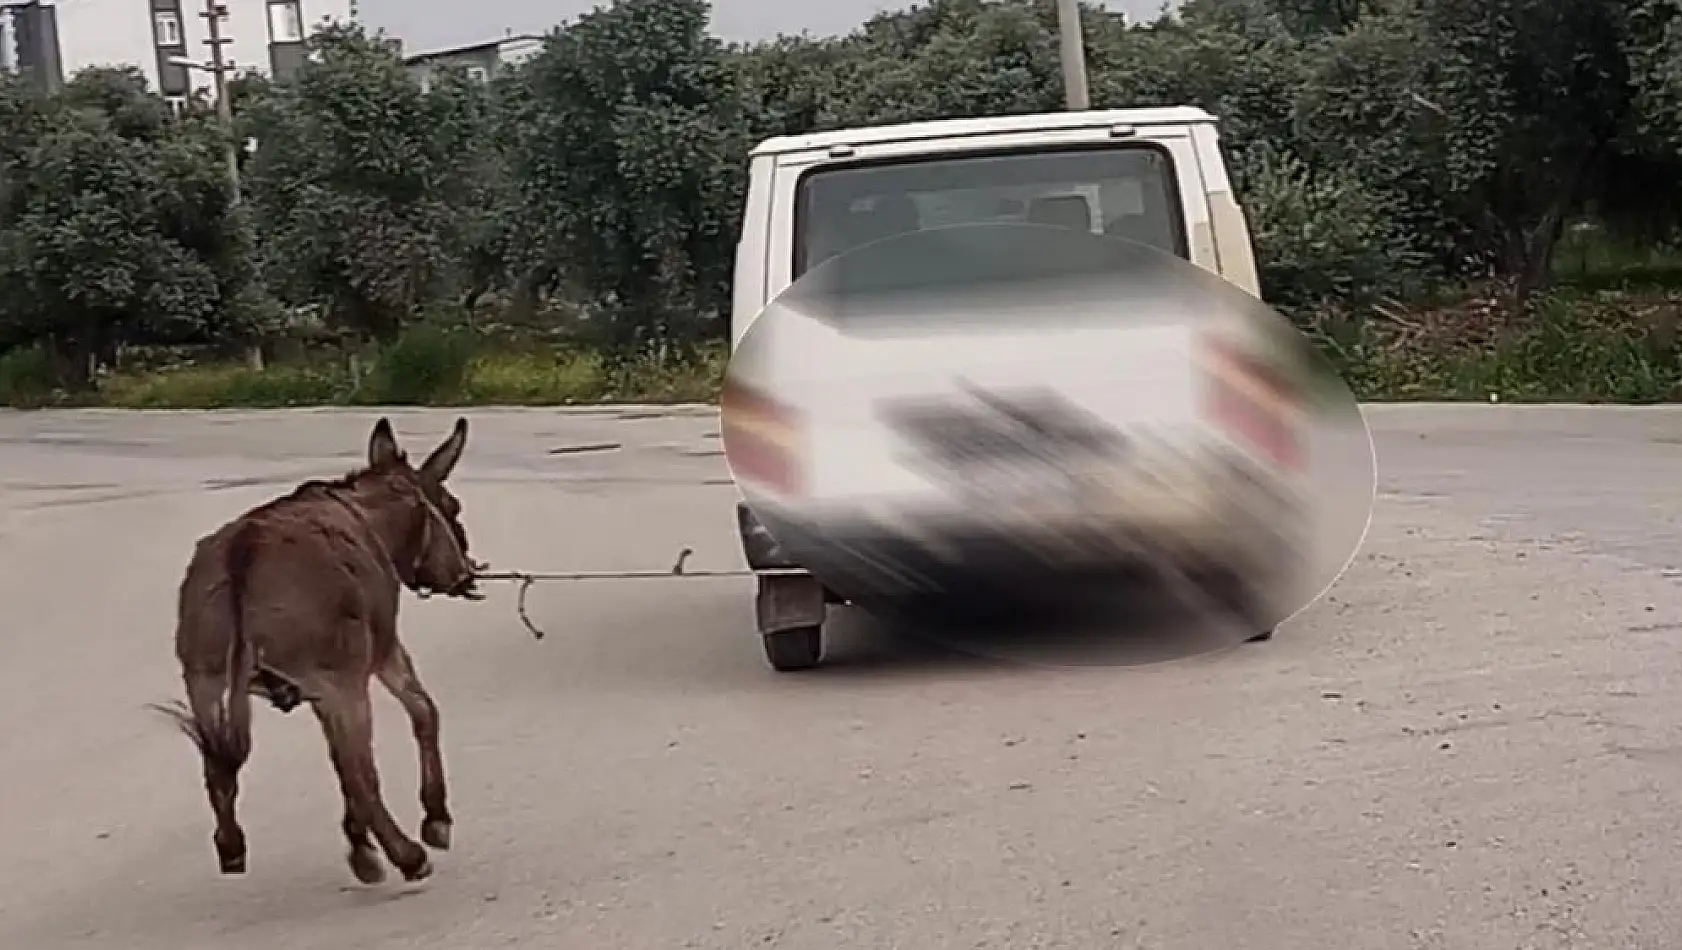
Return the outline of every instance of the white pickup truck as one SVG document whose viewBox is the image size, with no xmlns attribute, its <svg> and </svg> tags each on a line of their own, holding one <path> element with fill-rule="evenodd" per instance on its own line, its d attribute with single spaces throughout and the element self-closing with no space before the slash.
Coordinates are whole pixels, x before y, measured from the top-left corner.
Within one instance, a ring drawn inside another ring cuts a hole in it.
<svg viewBox="0 0 1682 950">
<path fill-rule="evenodd" d="M 1021 297 L 1021 321 L 955 342 L 941 332 L 885 335 L 868 320 L 792 320 L 748 362 L 738 358 L 723 396 L 723 437 L 739 488 L 738 522 L 747 561 L 758 576 L 758 625 L 769 663 L 780 672 L 812 668 L 821 662 L 826 609 L 863 589 L 886 591 L 902 580 L 905 595 L 939 592 L 939 565 L 975 562 L 950 555 L 987 532 L 1036 530 L 1073 551 L 1078 533 L 1114 539 L 1143 534 L 1170 540 L 1188 575 L 1265 639 L 1295 608 L 1300 564 L 1288 535 L 1300 520 L 1305 433 L 1301 367 L 1291 345 L 1253 320 L 1139 320 L 1121 329 L 1098 327 L 1072 362 L 1033 321 L 1033 298 Z M 1038 232 L 1052 245 L 1064 235 L 1123 255 L 1176 255 L 1259 298 L 1251 240 L 1226 172 L 1213 116 L 1196 108 L 1150 108 L 938 121 L 769 139 L 750 152 L 748 191 L 735 265 L 731 342 L 740 356 L 749 328 L 799 278 L 838 255 L 960 225 L 1013 223 L 1069 230 Z M 1140 425 L 1128 412 L 1148 389 L 1153 430 L 1130 446 L 1126 469 L 1140 478 L 1106 476 L 1109 506 L 1099 519 L 1090 503 L 1061 515 L 1040 483 L 1018 526 L 1000 522 L 1013 509 L 964 494 L 974 487 L 906 461 L 908 441 L 950 462 L 987 434 L 978 417 L 928 411 L 963 395 L 1001 417 L 1052 419 L 1064 441 Z M 864 400 L 840 398 L 810 373 L 822 364 L 794 358 L 794 346 L 885 381 Z M 1006 406 L 986 393 L 1010 390 L 1007 368 L 1070 380 L 1059 392 L 1023 390 Z M 1078 383 L 1107 376 L 1139 380 L 1130 397 Z M 1138 551 L 1118 544 L 1099 557 L 1119 563 Z M 809 574 L 820 551 L 828 585 Z M 1094 241 L 1091 235 L 1119 237 L 1135 243 Z"/>
</svg>

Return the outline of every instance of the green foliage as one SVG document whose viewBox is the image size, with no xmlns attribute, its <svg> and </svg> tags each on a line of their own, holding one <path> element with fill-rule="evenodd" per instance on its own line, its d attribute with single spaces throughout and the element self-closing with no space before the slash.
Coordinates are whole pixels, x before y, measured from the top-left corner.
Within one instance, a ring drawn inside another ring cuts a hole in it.
<svg viewBox="0 0 1682 950">
<path fill-rule="evenodd" d="M 360 379 L 352 363 L 344 359 L 306 359 L 280 363 L 259 371 L 242 365 L 219 364 L 179 366 L 162 372 L 117 372 L 102 380 L 97 395 L 103 404 L 127 408 L 160 409 L 275 408 L 316 405 L 368 405 L 400 401 L 411 404 L 508 405 L 547 406 L 622 402 L 640 403 L 707 402 L 715 399 L 726 363 L 721 346 L 705 346 L 694 361 L 678 364 L 634 360 L 609 371 L 597 354 L 566 349 L 530 348 L 515 353 L 492 348 L 475 348 L 461 381 L 444 380 L 431 390 L 410 379 L 396 397 L 388 396 L 378 375 Z M 0 358 L 0 399 L 19 406 L 38 406 L 55 398 L 34 388 L 4 389 L 9 356 Z"/>
<path fill-rule="evenodd" d="M 1247 213 L 1260 266 L 1264 295 L 1277 306 L 1293 310 L 1329 304 L 1361 305 L 1386 296 L 1405 295 L 1416 288 L 1411 281 L 1424 267 L 1423 256 L 1408 246 L 1407 234 L 1397 223 L 1395 203 L 1346 170 L 1334 169 L 1316 173 L 1297 157 L 1260 147 L 1244 152 L 1244 163 L 1236 170 L 1246 186 Z"/>
<path fill-rule="evenodd" d="M 622 348 L 650 336 L 699 337 L 726 308 L 732 263 L 734 220 L 741 192 L 743 152 L 748 144 L 736 122 L 738 103 L 722 45 L 706 33 L 709 6 L 701 0 L 626 0 L 584 16 L 549 38 L 547 51 L 524 70 L 532 93 L 519 99 L 508 121 L 517 128 L 510 151 L 520 190 L 521 237 L 537 250 L 542 266 L 563 275 L 592 313 L 592 327 L 601 343 Z"/>
<path fill-rule="evenodd" d="M 1673 347 L 1660 344 L 1648 332 L 1605 310 L 1604 302 L 1578 296 L 1549 296 L 1536 301 L 1534 321 L 1486 339 L 1406 345 L 1368 323 L 1346 322 L 1321 337 L 1321 347 L 1359 398 L 1382 400 L 1435 399 L 1514 402 L 1602 402 L 1647 403 L 1676 400 L 1682 392 L 1682 363 Z"/>
<path fill-rule="evenodd" d="M 34 408 L 49 402 L 55 390 L 56 372 L 51 351 L 43 343 L 13 348 L 0 355 L 0 404 L 23 408 Z"/>
<path fill-rule="evenodd" d="M 139 409 L 281 408 L 346 403 L 355 390 L 353 380 L 342 366 L 304 363 L 256 370 L 244 365 L 188 366 L 136 377 L 118 375 L 102 383 L 100 395 L 108 404 Z"/>
<path fill-rule="evenodd" d="M 459 399 L 464 390 L 475 349 L 473 338 L 462 331 L 433 322 L 423 322 L 403 330 L 396 340 L 381 350 L 363 390 L 358 392 L 358 400 L 374 404 L 415 405 L 446 403 Z"/>
<path fill-rule="evenodd" d="M 375 339 L 392 339 L 406 320 L 432 301 L 458 291 L 462 277 L 458 264 L 469 239 L 460 215 L 477 197 L 474 157 L 480 144 L 483 110 L 464 76 L 448 75 L 431 91 L 426 91 L 387 44 L 353 26 L 318 33 L 310 43 L 315 56 L 292 82 L 255 93 L 241 122 L 243 133 L 261 143 L 246 169 L 247 193 L 262 227 L 261 271 L 281 300 L 290 305 L 325 304 L 335 325 Z"/>
<path fill-rule="evenodd" d="M 660 390 L 647 379 L 672 378 L 671 393 L 697 391 L 713 368 L 697 351 L 723 337 L 748 148 L 768 136 L 920 119 L 1058 110 L 1063 102 L 1054 0 L 934 0 L 870 19 L 847 36 L 726 45 L 709 33 L 707 0 L 619 0 L 554 29 L 538 55 L 483 84 L 446 69 L 422 84 L 383 37 L 340 26 L 313 37 L 311 61 L 287 84 L 242 76 L 230 89 L 236 151 L 242 202 L 229 189 L 226 137 L 207 101 L 176 117 L 132 69 L 84 70 L 53 96 L 0 76 L 0 386 L 14 403 L 94 387 L 126 404 L 480 400 L 500 393 L 517 401 Z M 1574 373 L 1597 393 L 1667 392 L 1675 363 L 1598 314 L 1586 323 L 1548 295 L 1563 241 L 1574 287 L 1612 280 L 1609 262 L 1591 267 L 1574 225 L 1589 220 L 1597 247 L 1619 247 L 1618 286 L 1656 279 L 1682 233 L 1682 0 L 1185 0 L 1178 15 L 1131 27 L 1093 4 L 1081 10 L 1093 102 L 1098 107 L 1193 104 L 1214 111 L 1256 242 L 1264 292 L 1314 330 L 1340 368 L 1379 391 L 1561 390 L 1523 374 Z M 1412 339 L 1402 348 L 1360 315 L 1380 301 L 1415 301 L 1446 284 L 1496 278 L 1521 329 L 1445 356 Z M 109 370 L 125 346 L 195 346 L 217 361 L 147 383 Z M 230 368 L 252 348 L 290 354 L 282 368 Z M 513 329 L 529 352 L 487 357 L 481 343 Z M 366 379 L 320 349 L 378 353 Z M 597 348 L 600 356 L 553 355 L 554 341 Z"/>
<path fill-rule="evenodd" d="M 838 111 L 839 124 L 849 125 L 1052 111 L 1063 106 L 1054 5 L 1046 3 L 991 3 L 984 0 L 948 0 L 911 9 L 903 14 L 881 14 L 866 23 L 854 41 L 854 81 L 844 109 Z"/>
<path fill-rule="evenodd" d="M 68 382 L 86 381 L 90 366 L 126 337 L 186 341 L 212 333 L 236 275 L 218 249 L 226 234 L 227 181 L 217 176 L 218 135 L 206 122 L 170 120 L 161 100 L 149 94 L 137 72 L 89 69 L 74 77 L 59 96 L 46 100 L 19 81 L 0 82 L 0 140 L 6 141 L 0 173 L 6 185 L 0 197 L 0 335 L 17 346 L 51 338 L 67 357 Z"/>
</svg>

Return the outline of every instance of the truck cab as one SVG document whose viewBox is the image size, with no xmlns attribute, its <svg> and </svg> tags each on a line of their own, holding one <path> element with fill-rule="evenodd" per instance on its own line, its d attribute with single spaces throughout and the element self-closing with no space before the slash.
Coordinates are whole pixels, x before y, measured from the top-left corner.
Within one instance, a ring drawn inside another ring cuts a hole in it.
<svg viewBox="0 0 1682 950">
<path fill-rule="evenodd" d="M 1256 297 L 1260 295 L 1248 228 L 1225 168 L 1215 117 L 1198 108 L 1177 107 L 1103 110 L 935 121 L 772 138 L 750 151 L 746 200 L 735 262 L 731 325 L 732 347 L 737 348 L 768 305 L 806 273 L 832 257 L 896 234 L 948 225 L 1016 222 L 1058 226 L 1129 239 L 1186 260 Z M 821 661 L 825 609 L 838 598 L 790 558 L 745 502 L 738 504 L 738 523 L 748 564 L 758 575 L 758 625 L 769 663 L 779 671 L 811 668 Z M 727 447 L 732 415 L 753 415 L 752 395 L 727 387 L 723 397 Z M 757 424 L 753 440 L 768 430 Z"/>
</svg>

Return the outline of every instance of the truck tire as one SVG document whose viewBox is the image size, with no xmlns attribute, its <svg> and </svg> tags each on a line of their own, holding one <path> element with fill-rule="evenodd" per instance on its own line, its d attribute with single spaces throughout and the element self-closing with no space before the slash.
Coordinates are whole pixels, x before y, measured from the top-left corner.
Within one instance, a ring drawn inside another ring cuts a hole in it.
<svg viewBox="0 0 1682 950">
<path fill-rule="evenodd" d="M 778 672 L 795 672 L 813 669 L 821 664 L 823 641 L 821 624 L 762 634 L 765 656 L 772 668 Z"/>
<path fill-rule="evenodd" d="M 1271 606 L 1255 585 L 1231 568 L 1219 568 L 1203 572 L 1197 579 L 1204 595 L 1216 606 L 1235 620 L 1254 631 L 1243 638 L 1246 643 L 1264 642 L 1273 639 L 1276 618 L 1272 616 Z"/>
</svg>

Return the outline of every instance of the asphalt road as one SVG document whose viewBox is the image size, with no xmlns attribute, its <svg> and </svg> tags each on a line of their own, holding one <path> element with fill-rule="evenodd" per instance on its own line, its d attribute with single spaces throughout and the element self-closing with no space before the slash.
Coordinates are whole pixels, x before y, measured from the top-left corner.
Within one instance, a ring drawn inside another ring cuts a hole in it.
<svg viewBox="0 0 1682 950">
<path fill-rule="evenodd" d="M 751 633 L 749 582 L 739 579 L 547 586 L 532 593 L 533 617 L 551 636 L 535 643 L 516 622 L 508 589 L 482 604 L 407 603 L 404 636 L 442 708 L 457 840 L 424 885 L 355 886 L 342 861 L 337 791 L 313 720 L 262 711 L 242 802 L 252 870 L 238 879 L 217 876 L 194 752 L 143 705 L 179 693 L 169 642 L 175 586 L 195 537 L 302 478 L 340 473 L 359 459 L 369 414 L 0 414 L 0 764 L 0 948 L 497 948 L 1148 948 L 1180 950 L 1646 948 L 1682 947 L 1681 596 L 1666 569 L 1682 566 L 1682 411 L 1471 406 L 1373 409 L 1382 488 L 1365 548 L 1330 594 L 1266 643 L 1155 667 L 1065 666 L 976 658 L 860 623 L 841 623 L 831 666 L 812 675 L 776 676 Z M 562 570 L 662 568 L 686 544 L 694 567 L 736 567 L 729 487 L 707 412 L 478 412 L 459 487 L 478 554 L 503 566 Z M 417 819 L 414 751 L 394 701 L 378 700 L 387 797 L 409 828 Z M 449 413 L 396 413 L 418 449 L 447 431 Z"/>
</svg>

